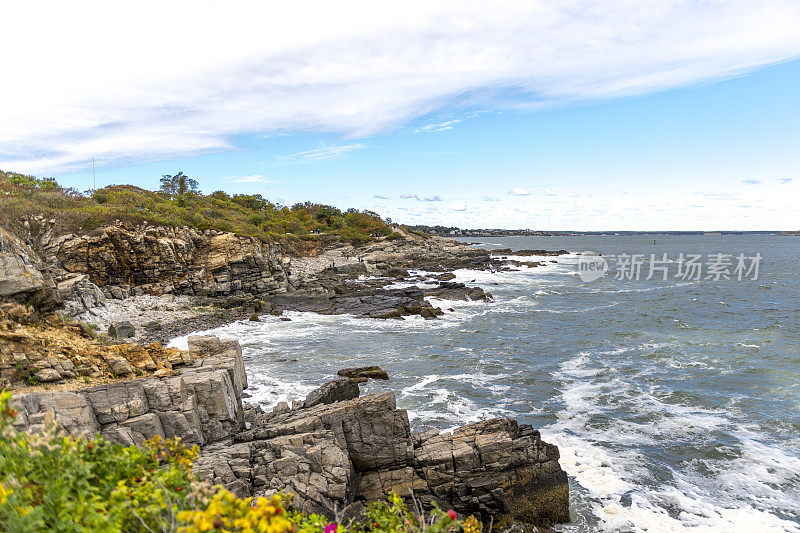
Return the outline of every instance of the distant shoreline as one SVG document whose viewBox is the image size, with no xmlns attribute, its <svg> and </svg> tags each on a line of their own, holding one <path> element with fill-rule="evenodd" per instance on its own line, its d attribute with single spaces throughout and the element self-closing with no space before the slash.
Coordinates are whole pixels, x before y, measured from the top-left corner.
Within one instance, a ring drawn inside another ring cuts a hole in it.
<svg viewBox="0 0 800 533">
<path fill-rule="evenodd" d="M 708 236 L 723 235 L 761 235 L 784 236 L 800 236 L 800 231 L 771 230 L 755 231 L 727 230 L 705 231 L 696 230 L 692 231 L 659 231 L 655 230 L 629 231 L 606 230 L 602 231 L 545 231 L 522 229 L 463 229 L 455 227 L 426 226 L 421 225 L 417 226 L 406 226 L 411 230 L 423 232 L 436 236 L 445 237 L 498 237 L 521 236 L 533 237 L 552 236 L 620 236 L 643 235 L 704 235 Z"/>
</svg>

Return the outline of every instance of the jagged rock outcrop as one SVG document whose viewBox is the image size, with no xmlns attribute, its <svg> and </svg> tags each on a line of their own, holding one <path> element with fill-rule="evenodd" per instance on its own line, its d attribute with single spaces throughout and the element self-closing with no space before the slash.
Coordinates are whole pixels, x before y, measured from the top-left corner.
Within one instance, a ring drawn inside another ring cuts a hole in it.
<svg viewBox="0 0 800 533">
<path fill-rule="evenodd" d="M 315 257 L 293 258 L 289 282 L 295 289 L 315 289 L 330 290 L 344 279 L 353 278 L 363 274 L 369 274 L 396 277 L 408 277 L 408 268 L 434 272 L 447 272 L 461 268 L 484 270 L 501 268 L 502 263 L 485 250 L 467 246 L 454 240 L 437 237 L 425 237 L 396 228 L 395 231 L 403 237 L 395 240 L 379 240 L 362 247 L 342 246 L 330 249 Z"/>
<path fill-rule="evenodd" d="M 439 282 L 437 288 L 425 289 L 424 294 L 427 296 L 448 300 L 475 301 L 492 301 L 492 295 L 479 287 L 469 287 L 462 283 L 452 282 Z"/>
<path fill-rule="evenodd" d="M 425 300 L 423 291 L 416 287 L 396 289 L 373 289 L 349 292 L 341 296 L 337 295 L 331 296 L 323 295 L 317 296 L 305 294 L 290 294 L 275 296 L 270 300 L 285 310 L 303 311 L 329 315 L 338 314 L 349 314 L 364 318 L 400 318 L 411 315 L 418 315 L 428 318 L 434 318 L 444 313 L 440 309 L 433 306 Z"/>
<path fill-rule="evenodd" d="M 31 305 L 40 311 L 50 311 L 58 308 L 61 304 L 54 282 L 36 254 L 28 245 L 4 229 L 0 226 L 0 301 L 5 300 Z"/>
<path fill-rule="evenodd" d="M 51 237 L 41 243 L 41 252 L 69 276 L 79 274 L 87 276 L 90 282 L 104 289 L 105 296 L 119 298 L 129 294 L 147 293 L 158 294 L 167 293 L 212 296 L 240 293 L 259 294 L 274 294 L 286 291 L 287 264 L 278 245 L 264 243 L 254 238 L 211 230 L 202 232 L 186 227 L 172 227 L 134 226 L 119 223 L 82 235 L 66 235 Z"/>
<path fill-rule="evenodd" d="M 245 423 L 241 400 L 243 387 L 247 385 L 239 345 L 234 341 L 220 341 L 214 337 L 195 338 L 191 353 L 183 355 L 179 376 L 141 378 L 103 384 L 70 392 L 36 392 L 13 395 L 12 401 L 18 412 L 15 428 L 28 431 L 41 431 L 47 414 L 52 413 L 61 427 L 69 433 L 101 433 L 108 441 L 140 445 L 146 440 L 155 436 L 164 438 L 181 437 L 184 443 L 203 445 L 227 440 L 244 429 Z"/>
<path fill-rule="evenodd" d="M 501 249 L 496 249 L 492 251 L 492 255 L 497 256 L 559 256 L 568 254 L 569 252 L 565 250 L 554 250 L 532 249 L 512 250 L 509 248 L 503 248 Z"/>
<path fill-rule="evenodd" d="M 96 285 L 90 281 L 87 275 L 83 274 L 68 276 L 62 278 L 57 285 L 58 294 L 63 301 L 65 306 L 64 312 L 71 317 L 79 316 L 92 309 L 105 306 L 107 300 L 104 292 Z M 122 298 L 122 293 L 118 293 L 121 300 Z"/>
<path fill-rule="evenodd" d="M 331 514 L 357 502 L 380 499 L 392 491 L 407 499 L 413 496 L 424 504 L 435 502 L 463 514 L 475 514 L 481 518 L 538 524 L 551 524 L 569 520 L 567 478 L 558 463 L 558 448 L 542 441 L 537 430 L 508 419 L 495 419 L 467 425 L 449 434 L 439 434 L 436 430 L 412 436 L 406 411 L 396 408 L 394 393 L 389 392 L 330 403 L 296 406 L 294 410 L 282 409 L 253 416 L 250 429 L 234 436 L 235 447 L 218 446 L 204 449 L 198 468 L 216 483 L 220 483 L 242 495 L 262 495 L 281 491 L 295 493 L 295 505 L 305 510 Z"/>
<path fill-rule="evenodd" d="M 431 431 L 412 435 L 406 410 L 397 409 L 394 392 L 359 396 L 358 384 L 367 377 L 340 378 L 321 387 L 291 409 L 285 403 L 266 413 L 257 407 L 244 407 L 242 399 L 247 380 L 239 344 L 211 336 L 189 337 L 190 353 L 176 375 L 127 380 L 71 391 L 16 394 L 12 400 L 18 412 L 15 426 L 20 430 L 41 431 L 49 412 L 68 433 L 101 433 L 108 441 L 140 445 L 152 436 L 181 437 L 185 443 L 202 446 L 195 468 L 202 477 L 241 496 L 268 495 L 281 491 L 294 494 L 294 505 L 303 510 L 331 515 L 340 510 L 357 508 L 367 501 L 385 498 L 389 492 L 452 509 L 464 515 L 474 514 L 486 522 L 546 525 L 569 521 L 567 477 L 558 464 L 558 448 L 542 441 L 538 431 L 509 419 L 495 419 L 469 424 L 446 434 Z"/>
<path fill-rule="evenodd" d="M 147 345 L 132 344 L 106 345 L 96 340 L 92 329 L 85 325 L 66 322 L 54 316 L 43 318 L 30 308 L 7 303 L 0 305 L 0 387 L 18 388 L 43 383 L 84 380 L 102 380 L 139 375 L 162 375 L 171 372 L 173 367 L 193 363 L 191 355 L 174 348 L 163 348 L 158 342 Z"/>
</svg>

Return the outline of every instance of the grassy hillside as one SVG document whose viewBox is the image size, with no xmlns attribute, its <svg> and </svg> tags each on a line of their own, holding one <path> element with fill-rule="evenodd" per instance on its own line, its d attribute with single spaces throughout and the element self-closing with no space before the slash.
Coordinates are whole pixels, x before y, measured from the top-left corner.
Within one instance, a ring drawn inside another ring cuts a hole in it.
<svg viewBox="0 0 800 533">
<path fill-rule="evenodd" d="M 178 194 L 148 190 L 129 185 L 113 185 L 84 194 L 70 188 L 64 188 L 51 178 L 42 179 L 11 172 L 0 171 L 0 224 L 19 230 L 25 218 L 40 214 L 56 220 L 58 232 L 84 232 L 111 224 L 117 220 L 133 223 L 147 222 L 167 226 L 189 226 L 199 230 L 212 229 L 256 237 L 266 242 L 281 242 L 298 252 L 314 248 L 320 243 L 339 239 L 357 245 L 366 243 L 376 238 L 392 235 L 392 228 L 376 213 L 351 209 L 344 212 L 335 207 L 307 202 L 289 207 L 273 203 L 259 195 L 230 195 L 220 190 L 207 195 L 192 190 Z"/>
</svg>

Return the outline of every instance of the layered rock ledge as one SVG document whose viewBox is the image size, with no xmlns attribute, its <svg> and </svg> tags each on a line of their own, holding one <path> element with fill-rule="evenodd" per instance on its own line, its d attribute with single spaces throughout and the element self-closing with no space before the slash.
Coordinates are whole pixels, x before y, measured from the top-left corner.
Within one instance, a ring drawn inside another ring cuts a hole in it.
<svg viewBox="0 0 800 533">
<path fill-rule="evenodd" d="M 358 384 L 367 377 L 340 378 L 309 394 L 306 400 L 293 405 L 279 404 L 270 413 L 241 402 L 247 379 L 238 342 L 208 337 L 190 337 L 187 363 L 173 368 L 179 375 L 126 380 L 72 391 L 24 393 L 12 397 L 19 414 L 15 426 L 21 430 L 40 431 L 49 412 L 66 432 L 102 434 L 108 441 L 139 445 L 152 436 L 180 437 L 187 443 L 202 446 L 196 469 L 201 476 L 240 495 L 266 495 L 281 491 L 294 494 L 294 503 L 299 509 L 356 518 L 367 501 L 380 499 L 392 492 L 427 505 L 434 503 L 465 515 L 474 514 L 486 522 L 546 525 L 569 521 L 567 477 L 558 464 L 558 448 L 545 442 L 533 427 L 501 418 L 469 424 L 449 433 L 428 432 L 412 435 L 406 410 L 397 408 L 393 392 L 360 396 Z"/>
</svg>

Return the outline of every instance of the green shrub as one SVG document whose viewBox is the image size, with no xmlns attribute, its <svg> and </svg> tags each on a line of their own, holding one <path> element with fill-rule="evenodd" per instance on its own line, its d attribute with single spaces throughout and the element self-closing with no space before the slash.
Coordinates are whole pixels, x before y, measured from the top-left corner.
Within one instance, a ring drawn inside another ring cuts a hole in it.
<svg viewBox="0 0 800 533">
<path fill-rule="evenodd" d="M 10 405 L 11 393 L 3 390 L 0 394 L 0 527 L 10 533 L 50 531 L 61 532 L 103 531 L 108 533 L 127 532 L 171 532 L 196 533 L 209 531 L 299 533 L 380 533 L 399 532 L 418 533 L 477 532 L 481 529 L 473 516 L 459 522 L 453 511 L 443 512 L 436 508 L 427 518 L 420 508 L 411 513 L 400 497 L 392 493 L 387 501 L 368 505 L 364 523 L 335 524 L 320 515 L 303 513 L 291 508 L 291 495 L 277 495 L 271 498 L 241 499 L 223 488 L 215 489 L 199 481 L 191 470 L 198 448 L 185 449 L 179 439 L 163 440 L 154 437 L 140 448 L 108 443 L 98 436 L 92 438 L 70 437 L 58 433 L 52 416 L 48 416 L 44 434 L 34 435 L 16 431 L 11 425 L 17 414 Z"/>
<path fill-rule="evenodd" d="M 29 385 L 40 385 L 41 381 L 35 376 L 35 372 L 31 367 L 24 363 L 20 362 L 16 362 L 15 366 L 17 373 L 21 379 Z"/>
<path fill-rule="evenodd" d="M 52 417 L 48 417 L 44 435 L 31 435 L 15 431 L 10 424 L 16 414 L 9 406 L 10 393 L 4 391 L 0 396 L 0 523 L 10 532 L 59 531 L 115 531 L 174 530 L 177 526 L 177 512 L 199 502 L 203 487 L 191 473 L 192 461 L 197 454 L 197 449 L 186 450 L 177 440 L 163 441 L 155 439 L 140 448 L 107 443 L 100 437 L 89 439 L 71 438 L 58 434 Z"/>
<path fill-rule="evenodd" d="M 199 230 L 214 229 L 258 238 L 266 242 L 273 241 L 290 244 L 295 237 L 323 234 L 355 244 L 363 244 L 391 234 L 392 230 L 382 218 L 373 212 L 350 209 L 344 212 L 335 207 L 308 202 L 287 207 L 273 203 L 257 194 L 251 195 L 238 194 L 231 196 L 223 191 L 216 191 L 209 196 L 190 189 L 179 195 L 179 182 L 173 192 L 156 192 L 129 185 L 111 185 L 83 195 L 73 189 L 63 188 L 52 178 L 40 179 L 30 176 L 0 171 L 0 197 L 4 203 L 0 214 L 0 224 L 19 229 L 24 220 L 40 214 L 57 220 L 57 230 L 72 232 L 88 231 L 119 221 L 137 224 L 144 222 L 168 226 L 189 226 Z M 177 175 L 168 177 L 173 182 Z"/>
</svg>

